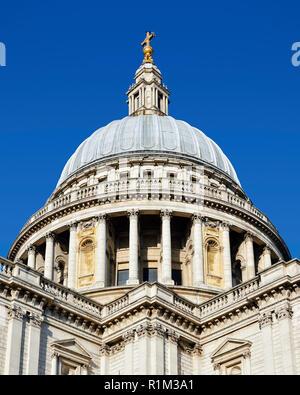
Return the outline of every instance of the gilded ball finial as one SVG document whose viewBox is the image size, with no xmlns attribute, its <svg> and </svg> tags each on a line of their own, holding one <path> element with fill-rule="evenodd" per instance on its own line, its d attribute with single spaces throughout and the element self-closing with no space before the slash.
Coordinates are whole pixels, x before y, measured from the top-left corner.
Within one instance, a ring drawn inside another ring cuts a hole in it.
<svg viewBox="0 0 300 395">
<path fill-rule="evenodd" d="M 150 63 L 154 64 L 154 62 L 152 58 L 153 53 L 153 49 L 150 45 L 150 41 L 151 41 L 154 36 L 155 38 L 155 33 L 153 32 L 148 31 L 146 32 L 146 36 L 145 40 L 140 44 L 144 47 L 143 50 L 144 57 L 143 64 L 146 63 Z"/>
</svg>

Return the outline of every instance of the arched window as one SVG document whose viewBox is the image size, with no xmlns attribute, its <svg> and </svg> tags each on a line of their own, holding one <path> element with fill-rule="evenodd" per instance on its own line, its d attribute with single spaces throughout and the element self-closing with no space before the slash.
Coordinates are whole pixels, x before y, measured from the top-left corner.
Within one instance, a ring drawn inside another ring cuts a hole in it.
<svg viewBox="0 0 300 395">
<path fill-rule="evenodd" d="M 64 284 L 65 274 L 65 262 L 61 260 L 58 260 L 55 266 L 57 275 L 56 273 L 57 281 L 58 283 L 63 285 Z"/>
<path fill-rule="evenodd" d="M 219 247 L 218 243 L 214 240 L 209 240 L 207 243 L 206 253 L 207 255 L 207 270 L 208 274 L 215 275 L 216 275 L 220 274 L 219 259 Z"/>
<path fill-rule="evenodd" d="M 92 284 L 94 278 L 95 258 L 95 242 L 89 238 L 84 240 L 80 243 L 79 260 L 79 268 L 78 277 L 79 287 L 88 286 Z"/>
</svg>

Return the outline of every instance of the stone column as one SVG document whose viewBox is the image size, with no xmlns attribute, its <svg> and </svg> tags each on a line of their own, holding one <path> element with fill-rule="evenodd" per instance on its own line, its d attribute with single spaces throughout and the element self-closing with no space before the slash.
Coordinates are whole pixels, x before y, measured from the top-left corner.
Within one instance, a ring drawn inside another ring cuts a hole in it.
<svg viewBox="0 0 300 395">
<path fill-rule="evenodd" d="M 139 274 L 138 259 L 139 255 L 138 240 L 138 217 L 139 211 L 134 209 L 127 212 L 129 217 L 129 278 L 126 283 L 129 285 L 139 284 Z"/>
<path fill-rule="evenodd" d="M 36 247 L 34 245 L 30 245 L 28 249 L 28 266 L 33 269 L 35 269 L 36 253 Z"/>
<path fill-rule="evenodd" d="M 248 232 L 245 235 L 245 239 L 246 256 L 247 276 L 247 280 L 248 280 L 255 277 L 255 263 L 254 256 L 253 239 L 253 235 Z"/>
<path fill-rule="evenodd" d="M 172 262 L 171 239 L 171 221 L 172 211 L 165 209 L 166 210 L 161 210 L 162 226 L 162 279 L 162 283 L 166 285 L 174 285 L 174 281 L 172 279 Z"/>
<path fill-rule="evenodd" d="M 148 357 L 150 360 L 150 374 L 155 375 L 161 375 L 165 374 L 164 365 L 164 338 L 165 332 L 160 324 L 151 324 L 149 328 L 150 340 L 150 347 L 151 351 L 150 354 L 150 358 Z"/>
<path fill-rule="evenodd" d="M 263 250 L 263 255 L 264 269 L 265 269 L 271 266 L 272 265 L 271 256 L 271 249 L 267 246 L 265 246 Z"/>
<path fill-rule="evenodd" d="M 282 359 L 283 374 L 288 375 L 292 375 L 296 374 L 295 367 L 294 345 L 293 338 L 293 333 L 292 320 L 293 312 L 289 305 L 283 305 L 276 311 L 279 327 L 281 345 L 282 355 L 281 361 Z"/>
<path fill-rule="evenodd" d="M 8 310 L 8 324 L 7 343 L 6 358 L 4 374 L 7 375 L 19 375 L 21 353 L 22 333 L 23 319 L 25 312 L 18 306 L 14 306 Z"/>
<path fill-rule="evenodd" d="M 135 333 L 133 330 L 129 330 L 123 336 L 122 335 L 125 346 L 124 355 L 125 365 L 124 374 L 127 375 L 133 375 L 134 373 L 134 343 Z"/>
<path fill-rule="evenodd" d="M 27 375 L 38 375 L 39 362 L 40 344 L 41 325 L 42 321 L 42 317 L 35 313 L 31 313 L 29 317 L 29 335 L 28 342 L 27 371 Z"/>
<path fill-rule="evenodd" d="M 44 277 L 53 280 L 54 259 L 54 252 L 55 238 L 55 234 L 51 232 L 50 232 L 46 234 L 46 245 L 45 260 Z"/>
<path fill-rule="evenodd" d="M 231 258 L 230 237 L 230 227 L 228 223 L 222 223 L 222 231 L 223 249 L 224 271 L 224 289 L 228 289 L 232 288 L 232 267 Z"/>
<path fill-rule="evenodd" d="M 106 239 L 107 235 L 106 224 L 106 217 L 107 219 L 106 213 L 98 217 L 97 240 L 97 248 L 96 269 L 95 278 L 96 282 L 95 286 L 102 287 L 106 287 L 107 271 L 107 267 L 106 244 Z"/>
<path fill-rule="evenodd" d="M 59 353 L 58 355 L 57 351 L 54 351 L 52 355 L 51 368 L 51 375 L 57 375 L 58 373 L 59 357 Z"/>
<path fill-rule="evenodd" d="M 259 325 L 262 335 L 263 348 L 264 356 L 264 375 L 274 375 L 275 373 L 274 360 L 273 345 L 272 322 L 272 312 L 267 312 L 260 315 L 259 321 Z"/>
<path fill-rule="evenodd" d="M 109 363 L 110 347 L 106 344 L 102 344 L 100 347 L 100 373 L 101 375 L 105 375 L 109 374 Z"/>
<path fill-rule="evenodd" d="M 69 248 L 68 269 L 68 282 L 67 286 L 72 289 L 76 288 L 76 269 L 77 247 L 77 229 L 78 223 L 74 222 L 69 225 L 70 238 L 69 239 Z"/>
<path fill-rule="evenodd" d="M 193 374 L 196 375 L 200 375 L 201 373 L 201 364 L 202 346 L 198 343 L 197 342 L 194 346 L 192 353 L 193 363 Z"/>
<path fill-rule="evenodd" d="M 136 331 L 138 338 L 138 352 L 140 357 L 139 362 L 139 374 L 145 375 L 149 375 L 150 373 L 150 369 L 151 359 L 149 358 L 151 347 L 149 329 L 149 325 L 150 324 L 146 323 L 145 324 L 141 324 L 136 330 Z"/>
<path fill-rule="evenodd" d="M 179 336 L 175 331 L 171 331 L 173 332 L 168 333 L 168 343 L 169 349 L 168 358 L 169 374 L 172 375 L 178 375 L 178 344 Z"/>
<path fill-rule="evenodd" d="M 204 271 L 203 248 L 202 225 L 202 217 L 197 214 L 193 214 L 193 226 L 194 252 L 192 264 L 193 272 L 193 286 L 198 287 L 204 285 Z"/>
</svg>

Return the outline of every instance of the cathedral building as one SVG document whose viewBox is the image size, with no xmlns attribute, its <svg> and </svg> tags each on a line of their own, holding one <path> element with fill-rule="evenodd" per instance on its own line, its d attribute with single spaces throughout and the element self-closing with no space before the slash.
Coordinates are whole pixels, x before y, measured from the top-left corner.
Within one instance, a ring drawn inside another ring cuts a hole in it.
<svg viewBox="0 0 300 395">
<path fill-rule="evenodd" d="M 147 32 L 143 45 L 144 61 L 135 73 L 134 82 L 127 91 L 129 115 L 100 128 L 81 144 L 65 165 L 55 189 L 43 207 L 29 218 L 10 248 L 7 259 L 0 258 L 0 374 L 35 375 L 223 375 L 300 374 L 300 261 L 291 257 L 288 248 L 269 218 L 254 206 L 244 191 L 230 161 L 217 144 L 198 129 L 169 115 L 169 91 L 152 57 L 153 51 L 150 42 L 155 33 Z"/>
</svg>

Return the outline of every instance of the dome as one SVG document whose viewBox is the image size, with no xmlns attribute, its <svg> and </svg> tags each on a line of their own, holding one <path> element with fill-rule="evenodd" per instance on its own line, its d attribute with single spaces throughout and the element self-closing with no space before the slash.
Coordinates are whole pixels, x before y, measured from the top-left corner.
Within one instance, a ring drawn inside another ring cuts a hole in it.
<svg viewBox="0 0 300 395">
<path fill-rule="evenodd" d="M 97 130 L 78 147 L 65 166 L 57 185 L 58 186 L 68 179 L 70 176 L 92 164 L 115 157 L 130 156 L 134 154 L 140 154 L 171 155 L 196 161 L 200 163 L 207 164 L 215 168 L 229 176 L 233 181 L 240 185 L 235 171 L 232 165 L 217 144 L 204 134 L 203 132 L 183 121 L 177 120 L 170 116 L 161 116 L 153 114 L 151 115 L 128 116 L 120 120 L 116 120 Z"/>
</svg>

